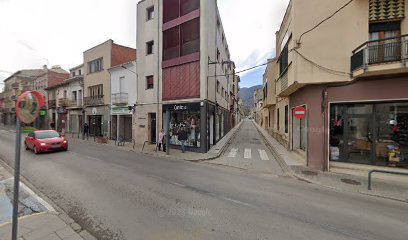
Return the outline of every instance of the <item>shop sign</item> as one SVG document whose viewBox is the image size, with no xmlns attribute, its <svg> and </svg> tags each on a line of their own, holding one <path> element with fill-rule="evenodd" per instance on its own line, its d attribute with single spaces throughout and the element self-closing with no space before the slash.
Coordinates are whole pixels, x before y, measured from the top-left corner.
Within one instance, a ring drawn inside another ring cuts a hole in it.
<svg viewBox="0 0 408 240">
<path fill-rule="evenodd" d="M 111 108 L 111 115 L 129 114 L 131 114 L 131 112 L 128 107 L 113 107 L 115 108 Z"/>
<path fill-rule="evenodd" d="M 303 107 L 297 107 L 293 110 L 293 114 L 295 118 L 300 119 L 304 119 L 306 117 L 306 113 L 307 113 L 305 108 Z"/>
<path fill-rule="evenodd" d="M 175 111 L 179 111 L 188 110 L 188 107 L 184 105 L 174 105 L 174 109 Z"/>
<path fill-rule="evenodd" d="M 38 115 L 42 116 L 45 116 L 46 114 L 46 110 L 40 110 L 40 114 Z"/>
</svg>

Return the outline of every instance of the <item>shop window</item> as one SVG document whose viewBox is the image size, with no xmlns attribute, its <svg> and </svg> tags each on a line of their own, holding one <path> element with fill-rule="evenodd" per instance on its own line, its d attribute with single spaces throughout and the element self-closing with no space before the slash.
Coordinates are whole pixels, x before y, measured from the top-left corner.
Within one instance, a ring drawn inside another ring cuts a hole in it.
<svg viewBox="0 0 408 240">
<path fill-rule="evenodd" d="M 200 112 L 198 111 L 190 112 L 185 111 L 181 112 L 172 112 L 170 122 L 170 144 L 175 145 L 182 145 L 178 139 L 178 133 L 183 127 L 186 132 L 189 139 L 185 142 L 185 146 L 194 147 L 200 148 L 200 141 Z"/>
</svg>

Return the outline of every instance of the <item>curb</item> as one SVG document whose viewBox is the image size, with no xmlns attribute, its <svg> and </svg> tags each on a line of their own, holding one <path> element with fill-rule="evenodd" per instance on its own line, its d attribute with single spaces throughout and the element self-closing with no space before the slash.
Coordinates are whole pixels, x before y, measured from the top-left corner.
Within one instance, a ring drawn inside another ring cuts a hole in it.
<svg viewBox="0 0 408 240">
<path fill-rule="evenodd" d="M 81 237 L 85 240 L 94 240 L 98 238 L 96 238 L 86 230 L 81 228 L 78 230 L 73 227 L 74 224 L 77 224 L 67 213 L 49 198 L 41 191 L 37 188 L 26 178 L 22 175 L 20 175 L 20 181 L 46 202 L 52 206 L 54 208 L 55 212 L 49 211 L 45 213 L 52 214 L 56 215 L 77 233 L 79 234 L 84 231 L 88 233 L 86 234 L 85 234 L 87 238 L 81 235 Z M 0 159 L 0 166 L 4 167 L 9 173 L 14 172 L 14 168 L 10 166 L 1 158 Z M 30 217 L 34 214 L 26 216 L 26 217 Z M 42 214 L 44 213 L 40 213 L 38 214 Z M 13 173 L 12 176 L 14 177 Z"/>
<path fill-rule="evenodd" d="M 352 191 L 343 189 L 341 189 L 331 186 L 326 185 L 316 181 L 306 178 L 301 175 L 298 174 L 288 165 L 286 163 L 282 158 L 281 156 L 271 144 L 269 143 L 261 130 L 259 125 L 253 121 L 253 122 L 261 136 L 262 136 L 267 146 L 271 151 L 278 163 L 281 167 L 285 174 L 295 179 L 320 186 L 329 189 L 334 190 L 338 192 L 342 192 L 356 194 L 360 194 L 372 197 L 376 197 L 406 203 L 408 203 L 408 199 L 403 199 L 387 196 L 382 195 L 373 193 L 365 192 L 365 190 Z"/>
</svg>

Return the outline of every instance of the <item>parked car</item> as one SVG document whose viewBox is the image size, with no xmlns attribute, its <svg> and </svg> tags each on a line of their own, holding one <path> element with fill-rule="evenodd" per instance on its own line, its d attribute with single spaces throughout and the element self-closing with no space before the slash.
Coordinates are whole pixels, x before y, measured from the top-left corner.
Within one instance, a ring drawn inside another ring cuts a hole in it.
<svg viewBox="0 0 408 240">
<path fill-rule="evenodd" d="M 40 131 L 35 131 L 31 133 L 29 133 L 24 142 L 26 150 L 32 150 L 37 154 L 42 152 L 63 151 L 67 151 L 68 149 L 68 142 L 66 138 L 65 140 L 65 137 L 60 135 L 57 131 L 51 130 L 42 130 Z"/>
</svg>

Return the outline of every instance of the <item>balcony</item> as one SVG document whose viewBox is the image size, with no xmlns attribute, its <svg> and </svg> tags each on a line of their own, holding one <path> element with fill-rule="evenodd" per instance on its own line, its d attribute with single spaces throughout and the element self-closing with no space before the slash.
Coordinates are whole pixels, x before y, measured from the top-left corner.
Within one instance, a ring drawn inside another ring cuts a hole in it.
<svg viewBox="0 0 408 240">
<path fill-rule="evenodd" d="M 117 94 L 112 94 L 112 105 L 118 105 L 116 106 L 124 105 L 128 105 L 128 93 L 115 93 Z"/>
<path fill-rule="evenodd" d="M 68 107 L 69 105 L 70 100 L 67 98 L 60 98 L 59 100 L 58 98 L 58 103 L 59 107 Z"/>
<path fill-rule="evenodd" d="M 49 100 L 48 103 L 48 108 L 52 109 L 50 108 L 56 108 L 56 100 Z"/>
<path fill-rule="evenodd" d="M 102 95 L 98 96 L 96 96 L 84 97 L 84 105 L 87 106 L 93 106 L 104 105 L 104 96 Z"/>
<path fill-rule="evenodd" d="M 69 100 L 68 103 L 67 107 L 70 108 L 82 108 L 82 99 L 77 99 L 75 100 Z"/>
<path fill-rule="evenodd" d="M 404 73 L 408 72 L 407 64 L 408 56 L 408 35 L 404 35 L 399 37 L 387 38 L 380 40 L 368 41 L 361 45 L 356 49 L 353 52 L 351 59 L 351 71 L 354 77 L 364 77 L 384 75 Z"/>
</svg>

